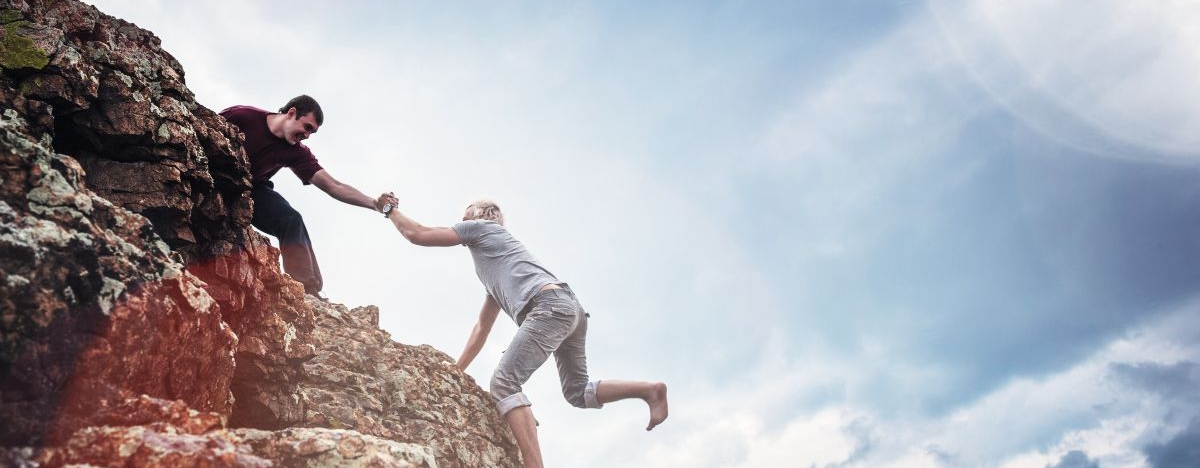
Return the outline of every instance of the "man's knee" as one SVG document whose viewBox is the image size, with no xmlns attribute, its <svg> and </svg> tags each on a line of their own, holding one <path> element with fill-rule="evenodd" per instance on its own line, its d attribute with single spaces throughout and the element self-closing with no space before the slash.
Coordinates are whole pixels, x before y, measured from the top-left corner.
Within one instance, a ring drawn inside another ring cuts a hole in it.
<svg viewBox="0 0 1200 468">
<path fill-rule="evenodd" d="M 598 400 L 597 393 L 597 387 L 599 382 L 590 382 L 583 380 L 563 387 L 563 394 L 566 400 L 573 406 L 579 408 L 600 408 L 603 406 Z"/>
<path fill-rule="evenodd" d="M 489 386 L 489 392 L 495 403 L 498 411 L 502 417 L 510 411 L 521 406 L 530 406 L 531 403 L 521 390 L 520 385 L 511 379 L 506 378 L 497 374 L 494 374 Z"/>
<path fill-rule="evenodd" d="M 504 376 L 497 372 L 492 377 L 489 383 L 489 392 L 494 401 L 499 401 L 521 391 L 520 385 L 511 379 Z"/>
<path fill-rule="evenodd" d="M 278 208 L 276 215 L 278 218 L 288 223 L 296 223 L 303 224 L 303 217 L 300 212 L 289 206 Z"/>
<path fill-rule="evenodd" d="M 280 237 L 286 237 L 293 240 L 293 242 L 298 241 L 296 236 L 301 236 L 306 231 L 306 227 L 303 216 L 297 211 L 288 206 L 287 210 L 279 213 L 277 219 L 278 228 Z"/>
<path fill-rule="evenodd" d="M 585 408 L 587 404 L 585 397 L 585 388 L 588 382 L 585 381 L 581 382 L 575 382 L 562 388 L 563 395 L 567 402 L 573 406 L 579 408 Z"/>
<path fill-rule="evenodd" d="M 270 206 L 256 207 L 252 220 L 252 224 L 256 227 L 274 235 L 281 234 L 283 230 L 295 229 L 304 226 L 304 220 L 302 215 L 292 207 L 286 205 L 282 206 Z"/>
<path fill-rule="evenodd" d="M 577 408 L 587 408 L 587 404 L 582 391 L 577 392 L 568 394 L 564 392 L 564 395 L 569 404 Z"/>
</svg>

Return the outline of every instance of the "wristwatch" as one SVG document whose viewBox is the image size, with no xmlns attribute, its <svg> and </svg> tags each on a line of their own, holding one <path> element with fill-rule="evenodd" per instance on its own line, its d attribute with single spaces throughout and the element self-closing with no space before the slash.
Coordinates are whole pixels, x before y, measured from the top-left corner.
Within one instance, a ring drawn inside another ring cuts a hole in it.
<svg viewBox="0 0 1200 468">
<path fill-rule="evenodd" d="M 385 203 L 381 211 L 386 218 L 390 212 L 391 211 L 395 208 L 391 203 Z"/>
</svg>

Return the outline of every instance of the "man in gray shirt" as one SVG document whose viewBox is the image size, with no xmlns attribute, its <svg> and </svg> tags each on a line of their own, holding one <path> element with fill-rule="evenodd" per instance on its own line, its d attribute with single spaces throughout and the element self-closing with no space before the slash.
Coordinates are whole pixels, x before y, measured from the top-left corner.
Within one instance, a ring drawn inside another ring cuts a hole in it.
<svg viewBox="0 0 1200 468">
<path fill-rule="evenodd" d="M 542 461 L 530 402 L 520 388 L 553 352 L 557 363 L 563 394 L 572 405 L 581 408 L 600 408 L 603 404 L 623 399 L 638 398 L 647 402 L 650 412 L 649 430 L 665 420 L 668 414 L 666 386 L 661 382 L 621 381 L 617 380 L 589 381 L 586 367 L 585 346 L 588 316 L 567 284 L 560 281 L 535 258 L 504 226 L 503 216 L 497 204 L 486 201 L 477 201 L 468 206 L 462 221 L 451 228 L 423 226 L 387 205 L 383 211 L 407 240 L 416 245 L 429 246 L 466 245 L 470 250 L 477 274 L 487 293 L 478 320 L 456 365 L 464 371 L 481 349 L 500 310 L 504 310 L 520 327 L 493 374 L 490 384 L 490 393 L 517 440 L 526 467 L 542 467 Z"/>
</svg>

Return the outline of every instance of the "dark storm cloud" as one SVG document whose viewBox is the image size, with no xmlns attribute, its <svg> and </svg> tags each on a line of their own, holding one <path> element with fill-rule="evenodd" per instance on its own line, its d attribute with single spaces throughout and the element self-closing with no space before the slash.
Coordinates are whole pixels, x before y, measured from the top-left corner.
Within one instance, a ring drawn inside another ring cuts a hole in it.
<svg viewBox="0 0 1200 468">
<path fill-rule="evenodd" d="M 1143 450 L 1152 468 L 1193 468 L 1200 467 L 1200 417 L 1192 420 L 1191 424 L 1172 439 L 1162 444 L 1151 444 Z"/>
<path fill-rule="evenodd" d="M 1084 451 L 1074 450 L 1064 455 L 1056 465 L 1047 465 L 1047 468 L 1099 468 L 1099 461 L 1090 460 Z"/>
<path fill-rule="evenodd" d="M 1110 369 L 1114 378 L 1139 388 L 1159 394 L 1170 400 L 1174 400 L 1180 403 L 1196 402 L 1200 397 L 1196 389 L 1200 387 L 1200 366 L 1193 362 L 1186 361 L 1168 365 L 1149 362 L 1142 362 L 1133 364 L 1121 363 L 1111 365 Z"/>
</svg>

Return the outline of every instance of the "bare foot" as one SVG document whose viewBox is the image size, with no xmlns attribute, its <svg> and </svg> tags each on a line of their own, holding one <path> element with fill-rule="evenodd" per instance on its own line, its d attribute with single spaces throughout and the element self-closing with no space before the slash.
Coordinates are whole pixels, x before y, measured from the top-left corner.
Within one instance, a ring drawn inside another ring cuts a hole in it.
<svg viewBox="0 0 1200 468">
<path fill-rule="evenodd" d="M 653 385 L 653 389 L 651 395 L 646 400 L 650 410 L 650 422 L 646 429 L 648 432 L 656 426 L 663 422 L 668 417 L 668 409 L 667 388 L 664 383 L 658 382 Z"/>
</svg>

